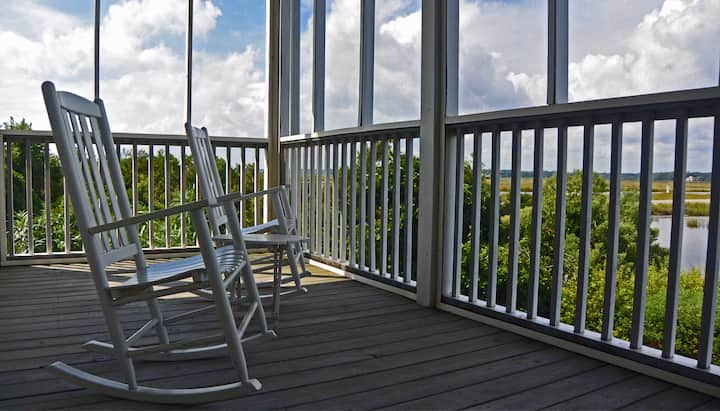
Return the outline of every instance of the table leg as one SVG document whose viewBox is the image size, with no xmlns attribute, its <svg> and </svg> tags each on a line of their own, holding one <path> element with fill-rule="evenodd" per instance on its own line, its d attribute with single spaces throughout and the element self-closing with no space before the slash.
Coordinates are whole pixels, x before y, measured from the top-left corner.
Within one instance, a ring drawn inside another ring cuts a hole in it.
<svg viewBox="0 0 720 411">
<path fill-rule="evenodd" d="M 278 247 L 274 250 L 273 285 L 273 315 L 275 330 L 278 331 L 279 326 L 280 304 L 280 296 L 282 281 L 281 271 L 282 253 L 282 247 Z"/>
</svg>

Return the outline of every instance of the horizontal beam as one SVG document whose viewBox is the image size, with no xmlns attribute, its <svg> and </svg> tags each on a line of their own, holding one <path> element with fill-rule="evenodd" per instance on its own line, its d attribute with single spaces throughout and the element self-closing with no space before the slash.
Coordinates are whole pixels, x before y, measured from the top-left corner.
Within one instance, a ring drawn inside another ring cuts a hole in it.
<svg viewBox="0 0 720 411">
<path fill-rule="evenodd" d="M 321 140 L 340 139 L 364 137 L 369 135 L 386 134 L 402 134 L 418 132 L 420 123 L 417 119 L 411 121 L 407 121 L 377 124 L 360 127 L 354 127 L 334 130 L 295 135 L 281 138 L 281 143 L 296 143 L 311 142 Z"/>
<path fill-rule="evenodd" d="M 510 126 L 516 123 L 531 123 L 541 121 L 551 121 L 557 119 L 571 120 L 576 118 L 577 124 L 569 122 L 568 126 L 582 125 L 583 119 L 591 116 L 597 125 L 604 121 L 610 123 L 613 116 L 620 114 L 624 115 L 623 121 L 638 121 L 642 119 L 641 112 L 654 111 L 656 120 L 672 118 L 678 116 L 674 111 L 683 108 L 691 108 L 688 113 L 690 117 L 709 116 L 714 115 L 713 106 L 720 103 L 720 86 L 696 89 L 622 97 L 526 108 L 503 110 L 490 112 L 448 117 L 445 124 L 468 127 L 474 127 L 486 125 L 506 125 Z M 634 112 L 639 115 L 633 117 Z"/>
<path fill-rule="evenodd" d="M 183 134 L 156 134 L 134 133 L 113 133 L 113 139 L 118 144 L 128 144 L 145 145 L 149 144 L 158 145 L 187 145 L 187 137 Z M 30 131 L 2 130 L 0 133 L 6 141 L 28 141 L 35 144 L 46 143 L 54 143 L 54 138 L 51 131 Z M 267 145 L 267 139 L 263 138 L 247 137 L 215 136 L 211 136 L 212 143 L 234 146 L 257 146 L 262 147 Z"/>
</svg>

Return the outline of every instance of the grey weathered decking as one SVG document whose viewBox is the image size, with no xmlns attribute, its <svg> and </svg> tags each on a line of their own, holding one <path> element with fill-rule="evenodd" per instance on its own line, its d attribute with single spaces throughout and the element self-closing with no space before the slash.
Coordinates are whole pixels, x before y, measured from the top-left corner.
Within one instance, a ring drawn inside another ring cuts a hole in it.
<svg viewBox="0 0 720 411">
<path fill-rule="evenodd" d="M 709 409 L 720 408 L 720 402 L 704 395 L 464 319 L 419 306 L 406 299 L 314 268 L 315 276 L 305 280 L 310 294 L 283 300 L 279 338 L 247 345 L 250 374 L 263 382 L 263 391 L 230 401 L 208 404 L 204 408 L 332 408 L 494 408 L 498 409 L 583 408 Z M 0 281 L 0 407 L 23 408 L 49 408 L 140 409 L 164 407 L 112 399 L 58 380 L 42 368 L 57 359 L 86 369 L 116 377 L 114 362 L 102 356 L 85 352 L 78 346 L 89 338 L 105 338 L 105 327 L 96 303 L 93 286 L 83 265 L 1 268 Z M 137 363 L 139 379 L 151 385 L 176 386 L 207 385 L 232 381 L 232 372 L 225 358 L 213 360 L 177 363 Z M 171 327 L 171 332 L 187 334 L 213 329 L 212 315 L 192 321 L 191 325 Z M 199 303 L 193 296 L 165 300 L 164 305 L 171 310 Z M 125 317 L 134 327 L 146 316 L 142 306 L 128 308 Z"/>
</svg>

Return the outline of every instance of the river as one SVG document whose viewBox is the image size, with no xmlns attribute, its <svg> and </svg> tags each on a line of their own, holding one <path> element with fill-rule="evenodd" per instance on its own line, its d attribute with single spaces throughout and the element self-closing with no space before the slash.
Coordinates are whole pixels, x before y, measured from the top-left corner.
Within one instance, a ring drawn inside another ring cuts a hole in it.
<svg viewBox="0 0 720 411">
<path fill-rule="evenodd" d="M 683 233 L 682 256 L 681 266 L 683 271 L 693 268 L 700 268 L 703 272 L 705 267 L 707 249 L 708 229 L 709 217 L 685 217 L 685 225 Z M 652 219 L 652 228 L 659 228 L 658 244 L 669 249 L 670 246 L 670 239 L 672 218 L 669 216 L 654 216 Z M 698 224 L 697 227 L 689 227 L 686 223 L 690 220 L 697 220 Z"/>
</svg>

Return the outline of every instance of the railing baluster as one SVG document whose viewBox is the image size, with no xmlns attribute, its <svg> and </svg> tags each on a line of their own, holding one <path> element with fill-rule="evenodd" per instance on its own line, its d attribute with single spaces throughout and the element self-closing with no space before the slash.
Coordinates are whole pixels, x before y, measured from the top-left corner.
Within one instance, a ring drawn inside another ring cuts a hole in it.
<svg viewBox="0 0 720 411">
<path fill-rule="evenodd" d="M 381 276 L 386 276 L 388 272 L 388 201 L 389 183 L 388 185 L 389 171 L 388 167 L 389 159 L 389 140 L 387 137 L 382 144 L 382 189 L 381 187 L 382 197 L 381 203 L 382 210 L 381 231 L 381 243 L 380 272 Z"/>
<path fill-rule="evenodd" d="M 322 199 L 322 180 L 321 178 L 323 153 L 322 146 L 318 144 L 316 147 L 317 155 L 316 167 L 314 176 L 315 182 L 315 200 L 314 207 L 315 209 L 313 213 L 315 216 L 315 247 L 317 254 L 322 255 L 323 252 L 322 247 L 322 220 L 323 216 Z"/>
<path fill-rule="evenodd" d="M 50 157 L 49 150 L 49 143 L 45 143 L 44 146 L 43 158 L 44 172 L 44 186 L 45 218 L 45 235 L 46 247 L 45 252 L 49 254 L 53 252 L 52 235 L 51 223 L 52 219 L 51 214 L 52 201 L 51 190 Z"/>
<path fill-rule="evenodd" d="M 8 245 L 8 256 L 15 256 L 14 220 L 14 172 L 12 150 L 12 141 L 10 140 L 7 144 L 7 161 L 9 174 L 8 178 L 9 182 L 8 191 L 7 216 L 8 222 L 8 234 L 9 238 Z M 67 194 L 64 199 L 68 198 Z M 65 201 L 66 205 L 67 207 L 67 201 Z"/>
<path fill-rule="evenodd" d="M 241 145 L 240 152 L 240 187 L 239 192 L 246 193 L 247 176 L 246 167 L 247 167 L 246 160 L 246 147 Z M 242 226 L 246 225 L 246 203 L 241 201 L 240 205 L 240 220 Z"/>
<path fill-rule="evenodd" d="M 170 206 L 170 171 L 169 167 L 170 161 L 170 152 L 169 145 L 165 144 L 164 168 L 163 172 L 164 178 L 164 207 L 167 208 Z M 170 217 L 166 215 L 165 220 L 165 247 L 170 248 L 171 244 L 171 240 L 170 231 L 171 227 L 170 222 Z"/>
<path fill-rule="evenodd" d="M 605 277 L 603 317 L 601 339 L 605 341 L 611 341 L 613 337 L 615 305 L 617 264 L 618 256 L 620 216 L 622 171 L 622 157 L 623 123 L 619 118 L 612 122 L 611 129 L 611 166 L 609 204 L 606 272 Z"/>
<path fill-rule="evenodd" d="M 461 292 L 462 262 L 463 240 L 464 218 L 463 214 L 464 200 L 464 162 L 465 130 L 458 130 L 457 136 L 456 147 L 457 152 L 455 165 L 456 181 L 455 192 L 456 200 L 455 198 L 456 213 L 455 222 L 454 269 L 456 280 L 454 283 L 453 296 L 459 296 Z"/>
<path fill-rule="evenodd" d="M 346 229 L 347 223 L 347 212 L 348 190 L 348 178 L 347 155 L 347 143 L 342 143 L 341 163 L 342 171 L 342 197 L 340 202 L 342 209 L 342 214 L 340 220 L 340 260 L 346 263 L 347 259 Z"/>
<path fill-rule="evenodd" d="M 6 182 L 12 184 L 11 180 L 12 172 L 10 167 L 6 175 L 6 141 L 4 136 L 0 133 L 0 264 L 5 263 L 8 253 L 8 245 L 10 237 L 7 232 L 8 222 L 8 218 L 6 198 L 7 193 L 6 186 Z"/>
<path fill-rule="evenodd" d="M 332 198 L 333 205 L 332 212 L 332 221 L 331 225 L 332 229 L 332 256 L 336 261 L 340 260 L 339 250 L 340 246 L 338 224 L 339 217 L 340 191 L 339 183 L 340 177 L 339 161 L 340 147 L 340 142 L 333 143 L 333 169 Z"/>
<path fill-rule="evenodd" d="M 356 165 L 357 151 L 357 143 L 353 141 L 351 142 L 350 161 L 350 179 L 351 177 L 350 186 L 351 184 L 350 194 L 350 257 L 349 261 L 351 266 L 356 266 L 357 262 L 356 251 L 356 207 L 357 185 L 357 169 Z"/>
<path fill-rule="evenodd" d="M 443 247 L 443 286 L 442 295 L 456 297 L 458 292 L 454 291 L 459 289 L 460 274 L 454 264 L 454 248 L 456 244 L 455 230 L 457 226 L 456 221 L 456 214 L 457 208 L 455 203 L 457 200 L 455 193 L 458 189 L 456 166 L 457 160 L 459 139 L 460 130 L 454 129 L 446 134 L 444 182 L 445 190 L 444 200 L 443 233 L 444 242 Z"/>
<path fill-rule="evenodd" d="M 496 128 L 492 133 L 491 162 L 491 183 L 490 214 L 488 266 L 487 299 L 487 306 L 493 308 L 496 304 L 496 291 L 497 279 L 498 257 L 499 224 L 500 204 L 499 200 L 500 194 L 499 190 L 500 180 L 500 129 Z"/>
<path fill-rule="evenodd" d="M 27 235 L 27 254 L 34 255 L 33 221 L 34 217 L 33 212 L 32 181 L 33 181 L 32 168 L 31 144 L 28 142 L 25 143 L 25 203 L 27 215 L 27 225 L 26 229 Z"/>
<path fill-rule="evenodd" d="M 720 267 L 720 112 L 716 112 L 714 120 L 713 157 L 711 184 L 711 198 L 709 228 L 704 290 L 700 340 L 698 358 L 698 368 L 705 369 L 709 368 L 712 362 L 713 346 L 717 305 L 718 271 Z"/>
<path fill-rule="evenodd" d="M 233 192 L 231 185 L 232 178 L 231 153 L 231 149 L 229 145 L 226 145 L 225 149 L 226 151 L 226 156 L 225 179 L 225 193 L 229 193 Z"/>
<path fill-rule="evenodd" d="M 254 150 L 255 154 L 254 180 L 254 192 L 257 192 L 261 190 L 260 179 L 260 147 L 256 146 Z M 258 225 L 260 222 L 261 202 L 261 198 L 256 197 L 254 200 L 254 224 Z"/>
<path fill-rule="evenodd" d="M 557 148 L 557 171 L 555 219 L 555 229 L 554 248 L 553 267 L 552 271 L 550 325 L 553 326 L 558 326 L 560 322 L 562 289 L 564 270 L 564 260 L 566 213 L 567 169 L 567 126 L 564 124 L 557 128 L 557 135 L 558 139 Z"/>
<path fill-rule="evenodd" d="M 527 318 L 529 321 L 535 319 L 537 315 L 539 287 L 540 265 L 540 254 L 542 242 L 542 223 L 544 160 L 544 129 L 541 125 L 537 125 L 534 132 L 533 184 L 532 214 L 531 229 L 530 269 L 528 281 L 528 295 Z"/>
<path fill-rule="evenodd" d="M 405 261 L 404 279 L 406 284 L 412 282 L 413 241 L 413 225 L 414 215 L 413 206 L 414 200 L 413 195 L 414 191 L 413 186 L 414 164 L 413 143 L 414 135 L 408 134 L 405 139 L 406 147 L 406 214 Z"/>
<path fill-rule="evenodd" d="M 186 198 L 186 180 L 185 176 L 186 160 L 186 155 L 185 151 L 186 147 L 184 145 L 180 147 L 180 159 L 179 180 L 180 194 L 179 192 L 180 201 L 180 205 L 185 204 Z M 186 223 L 186 213 L 180 213 L 180 237 L 181 247 L 184 248 L 187 246 Z"/>
<path fill-rule="evenodd" d="M 72 251 L 71 236 L 70 213 L 70 203 L 68 190 L 67 186 L 67 182 L 65 178 L 63 178 L 63 212 L 64 232 L 64 236 L 63 240 L 65 253 L 68 254 Z"/>
<path fill-rule="evenodd" d="M 132 194 L 133 214 L 136 215 L 138 214 L 138 205 L 139 201 L 138 194 L 138 164 L 137 145 L 133 143 L 132 145 L 131 164 L 132 171 L 131 182 Z M 64 196 L 66 204 L 68 197 Z"/>
<path fill-rule="evenodd" d="M 360 147 L 360 179 L 359 183 L 360 205 L 359 238 L 359 268 L 364 269 L 367 267 L 366 253 L 367 235 L 366 237 L 367 227 L 366 223 L 367 209 L 367 188 L 366 184 L 367 180 L 367 146 L 366 141 L 362 140 Z"/>
<path fill-rule="evenodd" d="M 292 149 L 293 159 L 293 170 L 291 178 L 292 184 L 291 190 L 292 196 L 292 206 L 294 210 L 295 214 L 295 221 L 296 227 L 300 227 L 301 223 L 300 216 L 300 197 L 301 193 L 300 184 L 301 160 L 300 151 L 300 147 L 295 147 Z"/>
<path fill-rule="evenodd" d="M 476 302 L 478 297 L 478 287 L 480 263 L 480 237 L 481 227 L 482 169 L 482 161 L 481 157 L 482 151 L 482 133 L 475 131 L 473 134 L 473 188 L 471 235 L 470 274 L 471 278 L 468 293 L 469 302 L 473 303 Z"/>
<path fill-rule="evenodd" d="M 685 201 L 687 162 L 687 151 L 688 121 L 687 112 L 683 112 L 676 120 L 675 161 L 674 165 L 672 218 L 670 240 L 670 254 L 669 259 L 668 282 L 666 293 L 666 304 L 662 356 L 667 359 L 674 357 L 677 325 L 677 315 L 680 280 L 682 265 L 682 247 L 684 226 Z"/>
<path fill-rule="evenodd" d="M 511 180 L 511 191 L 510 237 L 508 261 L 508 274 L 506 290 L 506 313 L 515 313 L 517 306 L 518 259 L 519 258 L 520 236 L 520 190 L 522 142 L 522 131 L 517 123 L 512 128 L 512 140 L 511 171 L 512 175 Z"/>
<path fill-rule="evenodd" d="M 310 241 L 308 241 L 309 249 L 310 253 L 315 253 L 316 248 L 316 235 L 315 224 L 317 212 L 318 212 L 315 200 L 316 189 L 315 188 L 315 175 L 316 173 L 315 168 L 316 146 L 311 144 L 308 148 L 310 157 L 309 178 L 309 190 L 310 188 L 308 210 Z"/>
<path fill-rule="evenodd" d="M 593 177 L 594 128 L 594 124 L 590 119 L 584 124 L 583 159 L 582 192 L 581 205 L 580 240 L 578 281 L 577 285 L 574 332 L 579 333 L 583 333 L 585 329 L 586 321 L 588 282 L 589 278 L 590 256 L 590 246 L 592 215 Z"/>
<path fill-rule="evenodd" d="M 149 145 L 148 170 L 148 212 L 152 212 L 154 209 L 154 176 L 153 172 L 154 156 L 154 150 L 153 145 Z M 149 248 L 152 249 L 154 248 L 154 221 L 148 221 L 149 244 Z"/>
<path fill-rule="evenodd" d="M 630 336 L 630 348 L 639 349 L 643 344 L 643 338 L 645 311 L 646 293 L 649 259 L 650 232 L 652 199 L 654 123 L 653 118 L 646 118 L 642 123 L 641 163 L 640 186 L 640 197 L 638 223 L 637 252 L 635 267 L 635 286 L 634 290 L 632 324 Z"/>
<path fill-rule="evenodd" d="M 393 185 L 393 250 L 392 273 L 393 280 L 399 280 L 400 256 L 400 213 L 401 197 L 400 193 L 401 187 L 401 167 L 400 144 L 400 140 L 398 136 L 396 136 L 393 143 L 393 164 L 394 168 L 393 177 L 394 182 Z"/>
<path fill-rule="evenodd" d="M 369 217 L 368 233 L 369 243 L 369 271 L 372 273 L 376 273 L 376 239 L 375 235 L 376 217 L 376 209 L 375 205 L 376 199 L 376 174 L 377 152 L 377 143 L 374 138 L 371 142 L 370 167 L 369 173 L 370 185 L 370 189 L 368 194 L 369 202 Z"/>
<path fill-rule="evenodd" d="M 324 144 L 324 150 L 325 154 L 324 161 L 325 168 L 324 173 L 324 201 L 322 210 L 324 211 L 323 228 L 323 254 L 326 258 L 331 256 L 330 248 L 330 235 L 331 231 L 330 222 L 331 205 L 330 188 L 330 169 L 331 159 L 330 161 L 331 148 L 329 144 Z"/>
<path fill-rule="evenodd" d="M 308 164 L 305 160 L 305 147 L 297 147 L 298 165 L 298 178 L 296 182 L 295 192 L 297 190 L 298 198 L 295 208 L 298 214 L 297 219 L 298 233 L 303 236 L 306 235 L 305 226 L 305 188 L 306 190 L 305 181 L 305 168 Z"/>
</svg>

